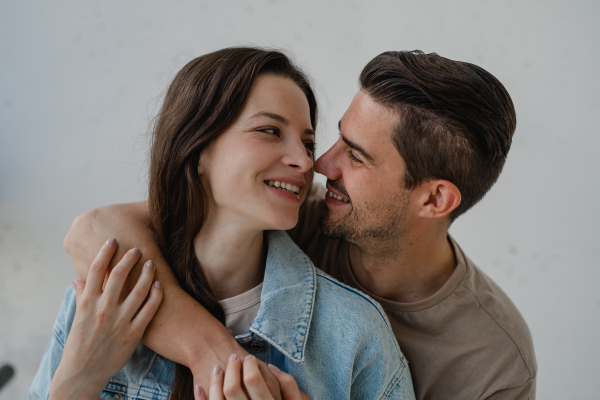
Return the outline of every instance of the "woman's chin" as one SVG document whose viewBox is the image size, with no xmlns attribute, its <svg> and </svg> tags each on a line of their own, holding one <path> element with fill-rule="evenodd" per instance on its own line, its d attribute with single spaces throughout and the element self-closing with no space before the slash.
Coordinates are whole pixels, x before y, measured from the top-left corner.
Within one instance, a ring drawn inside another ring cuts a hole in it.
<svg viewBox="0 0 600 400">
<path fill-rule="evenodd" d="M 264 230 L 288 230 L 293 228 L 297 225 L 298 221 L 298 216 L 297 214 L 294 216 L 280 217 L 272 221 L 269 225 L 270 226 Z"/>
</svg>

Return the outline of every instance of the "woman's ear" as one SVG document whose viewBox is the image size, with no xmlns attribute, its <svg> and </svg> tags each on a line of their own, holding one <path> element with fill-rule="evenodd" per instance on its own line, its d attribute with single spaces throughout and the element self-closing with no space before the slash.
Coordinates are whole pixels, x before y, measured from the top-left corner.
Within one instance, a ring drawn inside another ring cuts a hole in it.
<svg viewBox="0 0 600 400">
<path fill-rule="evenodd" d="M 423 192 L 421 197 L 422 201 L 418 215 L 425 218 L 441 218 L 446 216 L 458 207 L 461 201 L 461 194 L 456 185 L 446 180 L 437 179 L 425 182 L 417 189 Z"/>
</svg>

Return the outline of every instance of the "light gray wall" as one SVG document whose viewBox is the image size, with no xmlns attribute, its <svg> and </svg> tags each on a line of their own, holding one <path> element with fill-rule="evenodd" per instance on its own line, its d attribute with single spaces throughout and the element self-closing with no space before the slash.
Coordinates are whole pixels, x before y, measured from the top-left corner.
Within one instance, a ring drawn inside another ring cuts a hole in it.
<svg viewBox="0 0 600 400">
<path fill-rule="evenodd" d="M 60 243 L 76 214 L 101 205 L 145 198 L 147 129 L 163 93 L 175 72 L 193 57 L 228 45 L 256 44 L 287 49 L 308 72 L 316 86 L 322 117 L 317 136 L 321 153 L 337 138 L 337 123 L 355 92 L 358 73 L 367 61 L 384 50 L 417 48 L 481 65 L 498 77 L 511 93 L 517 109 L 518 126 L 510 156 L 499 182 L 482 202 L 455 223 L 451 231 L 468 254 L 506 290 L 525 316 L 533 334 L 539 366 L 538 399 L 596 399 L 600 390 L 598 372 L 600 325 L 599 211 L 600 189 L 596 172 L 600 166 L 597 118 L 600 108 L 598 1 L 402 1 L 203 1 L 43 1 L 3 0 L 0 6 L 0 364 L 11 362 L 18 374 L 0 393 L 0 400 L 24 398 L 49 337 L 64 290 L 74 276 L 72 266 Z"/>
</svg>

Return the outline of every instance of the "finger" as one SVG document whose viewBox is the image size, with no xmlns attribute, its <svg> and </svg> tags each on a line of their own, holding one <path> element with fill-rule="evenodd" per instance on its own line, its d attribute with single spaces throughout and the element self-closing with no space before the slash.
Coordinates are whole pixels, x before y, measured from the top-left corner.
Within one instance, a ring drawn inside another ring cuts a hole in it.
<svg viewBox="0 0 600 400">
<path fill-rule="evenodd" d="M 280 384 L 275 376 L 268 367 L 268 365 L 262 361 L 258 361 L 260 371 L 270 392 L 271 396 L 276 400 L 283 400 L 282 398 Z"/>
<path fill-rule="evenodd" d="M 141 330 L 145 331 L 146 328 L 156 313 L 161 302 L 163 298 L 163 293 L 162 288 L 159 281 L 156 281 L 151 290 L 150 295 L 147 301 L 143 306 L 138 313 L 134 318 L 132 322 L 132 328 L 136 330 Z"/>
<path fill-rule="evenodd" d="M 250 399 L 260 399 L 271 400 L 273 399 L 262 375 L 260 371 L 258 362 L 256 357 L 252 355 L 248 355 L 243 362 L 243 382 Z"/>
<path fill-rule="evenodd" d="M 140 258 L 140 249 L 134 248 L 128 251 L 112 270 L 110 274 L 104 290 L 104 292 L 112 301 L 117 302 L 121 293 L 122 289 L 130 271 Z"/>
<path fill-rule="evenodd" d="M 104 243 L 96 257 L 92 263 L 89 270 L 86 287 L 88 292 L 96 293 L 100 293 L 104 280 L 107 268 L 116 250 L 116 239 L 112 238 Z"/>
<path fill-rule="evenodd" d="M 198 386 L 200 385 L 195 385 L 194 388 L 194 400 L 208 400 L 208 397 L 207 399 L 206 394 L 202 387 Z"/>
<path fill-rule="evenodd" d="M 272 364 L 268 364 L 269 369 L 271 370 L 277 379 L 280 385 L 281 389 L 282 396 L 284 400 L 303 400 L 302 393 L 299 389 L 294 378 L 290 375 L 282 371 L 278 368 Z"/>
<path fill-rule="evenodd" d="M 224 400 L 223 387 L 224 375 L 222 370 L 217 364 L 213 370 L 211 378 L 211 382 L 210 386 L 209 395 L 210 400 Z"/>
<path fill-rule="evenodd" d="M 225 373 L 223 388 L 223 394 L 227 400 L 247 400 L 242 386 L 241 375 L 241 370 L 242 364 L 237 354 L 232 354 L 229 359 Z"/>
<path fill-rule="evenodd" d="M 140 275 L 134 287 L 124 300 L 123 305 L 123 311 L 131 317 L 138 311 L 147 297 L 154 281 L 155 268 L 152 260 L 148 260 L 143 267 Z"/>
</svg>

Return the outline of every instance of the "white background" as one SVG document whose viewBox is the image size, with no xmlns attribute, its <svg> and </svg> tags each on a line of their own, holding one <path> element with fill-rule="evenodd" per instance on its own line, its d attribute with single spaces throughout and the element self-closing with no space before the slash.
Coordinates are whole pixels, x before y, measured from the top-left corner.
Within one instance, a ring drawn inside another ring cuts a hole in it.
<svg viewBox="0 0 600 400">
<path fill-rule="evenodd" d="M 600 309 L 599 223 L 600 187 L 598 178 L 600 137 L 598 127 L 600 79 L 599 1 L 364 1 L 302 1 L 276 0 L 238 1 L 44 1 L 2 0 L 0 7 L 0 365 L 10 362 L 16 369 L 16 376 L 0 393 L 0 400 L 24 398 L 51 333 L 52 325 L 65 289 L 75 275 L 70 260 L 62 248 L 62 239 L 76 214 L 106 204 L 144 199 L 146 188 L 146 158 L 149 126 L 171 77 L 191 58 L 230 45 L 253 44 L 283 48 L 306 70 L 316 87 L 321 114 L 318 136 L 319 155 L 337 139 L 337 123 L 356 91 L 359 71 L 372 57 L 386 50 L 419 49 L 478 64 L 503 81 L 516 104 L 518 126 L 506 167 L 497 184 L 482 202 L 455 223 L 451 231 L 468 254 L 507 291 L 528 321 L 534 340 L 539 368 L 538 399 L 594 399 L 599 397 Z"/>
</svg>

